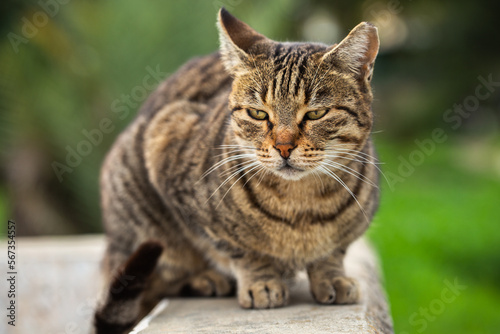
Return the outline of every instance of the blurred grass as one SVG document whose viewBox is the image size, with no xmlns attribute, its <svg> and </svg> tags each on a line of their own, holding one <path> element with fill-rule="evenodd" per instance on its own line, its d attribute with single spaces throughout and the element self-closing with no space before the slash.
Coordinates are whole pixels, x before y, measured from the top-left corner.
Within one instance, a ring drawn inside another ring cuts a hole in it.
<svg viewBox="0 0 500 334">
<path fill-rule="evenodd" d="M 499 321 L 498 317 L 500 290 L 498 283 L 500 279 L 500 236 L 498 232 L 500 183 L 498 175 L 472 171 L 454 162 L 455 145 L 447 143 L 437 147 L 435 152 L 402 183 L 395 184 L 393 192 L 386 182 L 382 180 L 382 196 L 380 209 L 368 233 L 380 254 L 396 332 L 421 333 L 491 333 L 498 332 Z M 383 172 L 395 172 L 399 163 L 398 156 L 408 157 L 412 147 L 392 144 L 379 140 L 378 147 Z M 435 299 L 441 300 L 441 294 L 446 287 L 445 280 L 452 283 L 456 280 L 467 287 L 452 303 L 445 303 L 445 307 L 441 314 L 432 313 L 431 308 L 437 313 L 441 312 Z M 422 313 L 421 308 L 430 309 L 428 318 Z"/>
</svg>

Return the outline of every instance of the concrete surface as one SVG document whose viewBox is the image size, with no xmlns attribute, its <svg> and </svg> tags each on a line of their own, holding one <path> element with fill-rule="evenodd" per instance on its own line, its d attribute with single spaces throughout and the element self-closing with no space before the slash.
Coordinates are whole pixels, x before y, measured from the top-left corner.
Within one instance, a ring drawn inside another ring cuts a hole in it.
<svg viewBox="0 0 500 334">
<path fill-rule="evenodd" d="M 392 324 L 384 292 L 379 280 L 377 260 L 372 250 L 364 240 L 359 240 L 350 247 L 346 256 L 346 270 L 349 275 L 358 279 L 360 283 L 362 292 L 362 300 L 358 305 L 340 306 L 325 306 L 315 303 L 310 294 L 306 274 L 302 272 L 298 277 L 297 282 L 291 291 L 291 304 L 283 308 L 268 310 L 244 310 L 239 307 L 235 298 L 212 299 L 208 298 L 178 299 L 170 299 L 165 309 L 155 318 L 151 320 L 148 327 L 139 333 L 144 334 L 179 333 L 318 333 L 393 333 Z"/>
<path fill-rule="evenodd" d="M 141 334 L 164 333 L 346 333 L 392 333 L 392 325 L 383 290 L 380 284 L 376 258 L 366 243 L 361 240 L 354 244 L 347 253 L 346 270 L 360 281 L 363 295 L 362 303 L 350 306 L 322 306 L 315 303 L 310 296 L 304 274 L 292 290 L 292 303 L 288 307 L 272 310 L 240 310 L 234 297 L 221 299 L 171 299 L 165 302 L 166 308 L 150 320 L 147 327 L 135 332 Z M 17 238 L 16 257 L 17 262 L 16 293 L 16 327 L 9 326 L 6 307 L 10 301 L 7 296 L 8 287 L 6 277 L 1 280 L 0 300 L 3 310 L 0 323 L 0 333 L 13 334 L 35 333 L 40 334 L 87 334 L 101 281 L 99 265 L 104 249 L 104 236 L 94 236 L 26 238 Z M 7 254 L 7 244 L 2 240 L 0 244 L 1 253 Z M 7 268 L 5 256 L 0 267 L 7 277 Z"/>
<path fill-rule="evenodd" d="M 0 333 L 11 334 L 87 334 L 101 281 L 99 270 L 99 264 L 104 251 L 104 236 L 90 236 L 66 237 L 50 237 L 16 238 L 17 281 L 16 288 L 16 302 L 17 310 L 15 327 L 8 325 L 4 306 L 8 303 L 6 279 L 2 277 L 0 285 L 0 301 L 2 308 L 0 326 Z M 0 243 L 0 253 L 7 254 L 7 245 L 3 239 Z M 2 273 L 7 273 L 6 256 L 1 261 Z"/>
</svg>

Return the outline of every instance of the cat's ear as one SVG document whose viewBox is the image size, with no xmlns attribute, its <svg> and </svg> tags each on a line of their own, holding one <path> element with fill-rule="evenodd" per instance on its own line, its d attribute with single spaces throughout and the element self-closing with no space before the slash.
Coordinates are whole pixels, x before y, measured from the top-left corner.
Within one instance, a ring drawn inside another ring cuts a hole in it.
<svg viewBox="0 0 500 334">
<path fill-rule="evenodd" d="M 377 27 L 367 22 L 362 22 L 355 27 L 348 35 L 348 36 L 323 56 L 323 61 L 332 62 L 336 65 L 352 73 L 359 81 L 370 81 L 372 76 L 374 63 L 379 49 L 379 40 Z"/>
<path fill-rule="evenodd" d="M 217 26 L 218 24 L 220 43 L 220 48 L 222 59 L 227 70 L 234 75 L 244 71 L 249 65 L 249 57 L 256 44 L 268 40 L 264 35 L 260 34 L 251 28 L 250 26 L 231 15 L 225 8 L 221 8 L 219 12 Z"/>
</svg>

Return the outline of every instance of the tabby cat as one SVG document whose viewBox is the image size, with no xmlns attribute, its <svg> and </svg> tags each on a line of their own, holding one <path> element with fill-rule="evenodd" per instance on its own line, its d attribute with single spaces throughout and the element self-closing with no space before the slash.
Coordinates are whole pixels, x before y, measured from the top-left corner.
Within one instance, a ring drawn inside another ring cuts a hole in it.
<svg viewBox="0 0 500 334">
<path fill-rule="evenodd" d="M 133 122 L 119 137 L 104 162 L 101 175 L 102 206 L 107 242 L 104 264 L 107 284 L 94 318 L 95 333 L 127 333 L 162 297 L 188 293 L 200 296 L 224 296 L 236 292 L 240 307 L 260 309 L 280 307 L 289 303 L 288 279 L 298 270 L 307 270 L 312 295 L 320 304 L 347 304 L 356 302 L 360 295 L 356 280 L 345 276 L 343 261 L 348 246 L 366 230 L 378 204 L 378 175 L 370 133 L 372 122 L 370 82 L 379 45 L 377 29 L 369 23 L 360 23 L 341 43 L 330 46 L 317 43 L 280 43 L 268 39 L 221 8 L 218 18 L 221 52 L 192 60 L 159 86 L 146 102 Z"/>
</svg>

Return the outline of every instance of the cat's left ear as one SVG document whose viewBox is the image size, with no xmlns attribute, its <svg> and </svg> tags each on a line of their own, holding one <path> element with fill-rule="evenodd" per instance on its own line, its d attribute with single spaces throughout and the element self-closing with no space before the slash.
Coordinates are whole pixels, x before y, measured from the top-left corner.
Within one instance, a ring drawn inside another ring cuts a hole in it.
<svg viewBox="0 0 500 334">
<path fill-rule="evenodd" d="M 227 70 L 234 75 L 245 71 L 250 65 L 249 57 L 251 56 L 252 52 L 256 50 L 256 45 L 270 40 L 263 35 L 257 32 L 248 25 L 231 15 L 225 8 L 221 8 L 219 12 L 217 26 L 218 24 L 220 43 L 220 48 L 223 62 Z"/>
<path fill-rule="evenodd" d="M 362 22 L 351 31 L 347 37 L 323 56 L 323 61 L 332 62 L 337 66 L 350 72 L 360 81 L 370 81 L 373 73 L 374 62 L 379 50 L 379 40 L 377 28 L 372 24 L 366 22 Z"/>
</svg>

